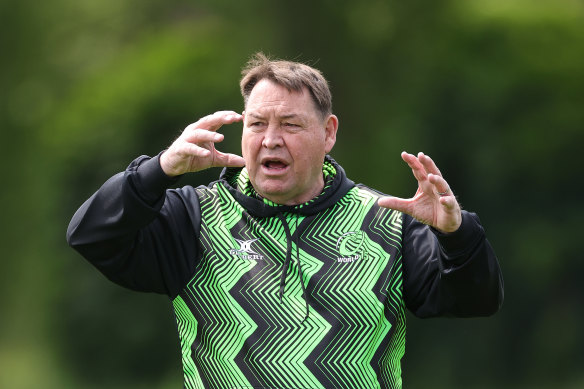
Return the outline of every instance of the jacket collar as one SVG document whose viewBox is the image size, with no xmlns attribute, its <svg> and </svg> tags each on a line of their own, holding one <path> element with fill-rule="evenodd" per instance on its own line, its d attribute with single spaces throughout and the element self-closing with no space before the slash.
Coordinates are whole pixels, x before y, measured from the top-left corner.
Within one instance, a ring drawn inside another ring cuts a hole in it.
<svg viewBox="0 0 584 389">
<path fill-rule="evenodd" d="M 234 198 L 252 215 L 262 217 L 267 217 L 276 215 L 283 212 L 295 213 L 307 216 L 323 211 L 333 205 L 343 197 L 356 184 L 347 178 L 344 169 L 331 157 L 327 155 L 325 158 L 324 170 L 325 178 L 325 186 L 320 195 L 305 203 L 292 206 L 275 204 L 261 199 L 256 195 L 250 182 L 247 172 L 244 168 L 227 168 L 223 169 L 218 182 L 225 186 Z"/>
</svg>

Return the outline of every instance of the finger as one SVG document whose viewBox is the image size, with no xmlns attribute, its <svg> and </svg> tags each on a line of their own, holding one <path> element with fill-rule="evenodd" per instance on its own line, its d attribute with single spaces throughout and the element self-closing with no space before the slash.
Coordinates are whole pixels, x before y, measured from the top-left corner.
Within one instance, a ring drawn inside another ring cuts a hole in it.
<svg viewBox="0 0 584 389">
<path fill-rule="evenodd" d="M 191 156 L 198 157 L 207 157 L 211 155 L 211 151 L 205 148 L 195 144 L 191 143 L 185 142 L 178 147 L 176 154 L 184 156 L 193 157 Z"/>
<path fill-rule="evenodd" d="M 183 138 L 186 142 L 199 144 L 203 143 L 214 142 L 221 142 L 224 138 L 224 134 L 217 133 L 212 131 L 195 128 L 196 129 L 189 129 L 185 134 Z"/>
<path fill-rule="evenodd" d="M 453 196 L 443 196 L 439 198 L 439 200 L 440 204 L 444 206 L 445 208 L 449 210 L 453 210 L 457 208 L 458 203 L 455 197 Z"/>
<path fill-rule="evenodd" d="M 435 174 L 429 174 L 428 177 L 429 182 L 434 185 L 435 190 L 438 195 L 442 197 L 444 196 L 448 196 L 453 194 L 450 188 L 450 187 L 446 181 L 442 176 Z"/>
<path fill-rule="evenodd" d="M 216 131 L 225 124 L 229 124 L 241 121 L 243 117 L 236 112 L 232 111 L 219 111 L 212 114 L 204 117 L 199 120 L 193 124 L 194 127 L 211 131 Z"/>
<path fill-rule="evenodd" d="M 415 178 L 419 181 L 423 181 L 427 179 L 427 174 L 423 166 L 417 157 L 404 151 L 401 155 L 402 158 L 408 165 L 411 168 Z"/>
<path fill-rule="evenodd" d="M 432 158 L 422 152 L 421 152 L 419 153 L 418 154 L 418 160 L 420 161 L 427 173 L 436 174 L 441 176 L 442 175 L 440 171 L 435 163 L 432 159 Z"/>
</svg>

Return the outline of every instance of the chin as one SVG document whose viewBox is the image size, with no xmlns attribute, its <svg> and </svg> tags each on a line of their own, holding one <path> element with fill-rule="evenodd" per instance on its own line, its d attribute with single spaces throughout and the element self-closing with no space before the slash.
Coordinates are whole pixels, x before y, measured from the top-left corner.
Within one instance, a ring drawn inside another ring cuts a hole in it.
<svg viewBox="0 0 584 389">
<path fill-rule="evenodd" d="M 257 191 L 261 196 L 270 200 L 278 204 L 284 204 L 290 193 L 290 190 L 286 190 L 282 188 L 268 187 L 260 187 Z"/>
<path fill-rule="evenodd" d="M 260 195 L 269 199 L 280 199 L 286 192 L 281 190 L 264 188 L 261 188 L 258 192 Z"/>
</svg>

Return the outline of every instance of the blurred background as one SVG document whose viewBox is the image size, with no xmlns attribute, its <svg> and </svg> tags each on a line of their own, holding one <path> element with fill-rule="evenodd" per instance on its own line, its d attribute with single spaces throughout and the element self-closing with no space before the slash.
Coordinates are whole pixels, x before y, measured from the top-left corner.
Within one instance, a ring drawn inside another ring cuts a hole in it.
<svg viewBox="0 0 584 389">
<path fill-rule="evenodd" d="M 171 143 L 187 124 L 219 109 L 243 110 L 238 88 L 240 69 L 254 51 L 306 62 L 322 70 L 332 85 L 334 112 L 341 118 L 338 139 L 332 154 L 355 180 L 396 196 L 410 197 L 417 185 L 399 153 L 423 151 L 434 158 L 466 209 L 477 211 L 500 258 L 506 284 L 506 301 L 500 313 L 490 319 L 417 319 L 410 315 L 403 370 L 404 388 L 584 388 L 584 260 L 581 247 L 584 214 L 581 165 L 584 142 L 584 3 L 580 0 L 475 0 L 411 1 L 366 0 L 227 1 L 83 0 L 0 0 L 0 164 L 2 168 L 0 243 L 0 388 L 179 388 L 182 384 L 179 344 L 170 303 L 165 296 L 129 292 L 110 283 L 65 243 L 65 229 L 76 208 L 108 178 L 142 154 L 154 155 Z M 240 124 L 223 130 L 228 135 L 221 149 L 239 153 Z M 219 169 L 184 178 L 179 185 L 208 183 L 219 175 Z"/>
</svg>

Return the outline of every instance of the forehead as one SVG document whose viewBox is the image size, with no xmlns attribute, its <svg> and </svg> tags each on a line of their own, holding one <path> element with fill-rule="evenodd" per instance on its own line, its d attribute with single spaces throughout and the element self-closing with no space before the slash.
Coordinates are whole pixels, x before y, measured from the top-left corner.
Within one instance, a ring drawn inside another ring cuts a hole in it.
<svg viewBox="0 0 584 389">
<path fill-rule="evenodd" d="M 309 91 L 305 87 L 300 91 L 288 90 L 287 88 L 267 79 L 263 79 L 257 83 L 250 93 L 246 106 L 246 112 L 249 114 L 259 114 L 263 115 L 268 114 L 288 115 L 292 114 L 305 116 L 315 115 L 317 112 Z"/>
</svg>

